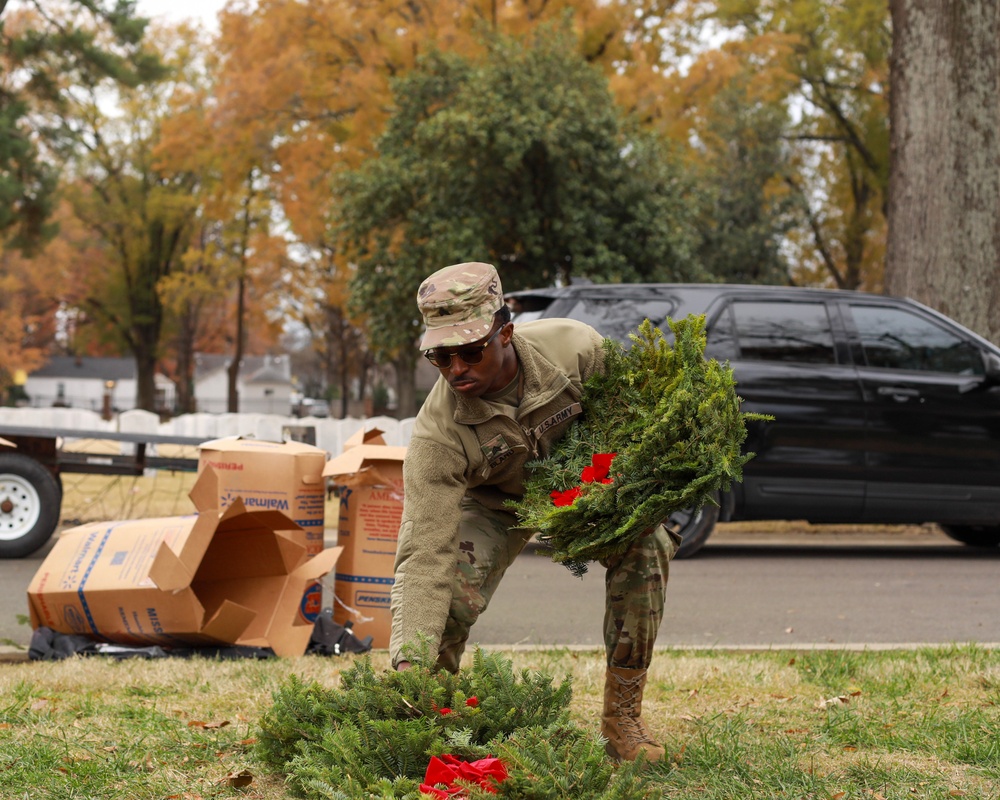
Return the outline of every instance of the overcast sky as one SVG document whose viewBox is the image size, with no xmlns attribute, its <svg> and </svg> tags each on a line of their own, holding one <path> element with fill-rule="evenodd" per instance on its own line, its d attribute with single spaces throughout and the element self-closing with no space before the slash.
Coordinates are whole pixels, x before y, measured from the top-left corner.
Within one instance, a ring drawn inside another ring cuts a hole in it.
<svg viewBox="0 0 1000 800">
<path fill-rule="evenodd" d="M 214 29 L 218 28 L 216 18 L 219 11 L 225 6 L 226 0 L 138 0 L 137 9 L 139 15 L 154 18 L 161 18 L 171 22 L 179 22 L 186 19 L 200 21 L 205 25 Z"/>
</svg>

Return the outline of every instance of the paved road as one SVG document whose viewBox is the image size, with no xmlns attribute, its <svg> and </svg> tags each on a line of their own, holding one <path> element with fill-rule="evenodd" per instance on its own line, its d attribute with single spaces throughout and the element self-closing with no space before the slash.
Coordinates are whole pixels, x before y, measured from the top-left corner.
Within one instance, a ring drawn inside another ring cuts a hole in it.
<svg viewBox="0 0 1000 800">
<path fill-rule="evenodd" d="M 1000 643 L 1000 549 L 980 552 L 952 542 L 942 534 L 930 532 L 908 537 L 801 535 L 734 535 L 714 537 L 696 558 L 672 562 L 667 607 L 657 644 L 666 647 L 876 647 L 909 644 L 965 642 Z M 554 645 L 559 644 L 600 645 L 604 598 L 602 569 L 598 568 L 580 580 L 538 554 L 521 558 L 504 579 L 491 605 L 473 629 L 474 638 L 482 644 Z"/>
<path fill-rule="evenodd" d="M 717 533 L 697 558 L 673 562 L 668 589 L 668 607 L 657 645 L 684 647 L 876 647 L 920 643 L 936 644 L 971 641 L 1000 644 L 1000 550 L 978 551 L 952 542 L 939 532 L 922 530 L 919 534 L 886 536 L 864 533 L 842 535 Z M 473 640 L 481 644 L 599 646 L 603 611 L 603 571 L 598 567 L 580 580 L 540 553 L 526 552 L 508 572 L 490 607 L 473 630 Z M 16 622 L 16 616 L 26 614 L 25 590 L 45 550 L 26 560 L 0 561 L 0 644 L 27 644 L 31 629 Z"/>
</svg>

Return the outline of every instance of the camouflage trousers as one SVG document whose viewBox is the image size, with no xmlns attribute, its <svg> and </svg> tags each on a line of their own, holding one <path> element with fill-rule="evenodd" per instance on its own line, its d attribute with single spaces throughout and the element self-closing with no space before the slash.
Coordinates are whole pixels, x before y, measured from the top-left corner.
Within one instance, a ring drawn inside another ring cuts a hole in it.
<svg viewBox="0 0 1000 800">
<path fill-rule="evenodd" d="M 621 558 L 601 564 L 606 568 L 606 596 L 604 622 L 604 637 L 608 667 L 644 669 L 649 666 L 664 608 L 669 562 L 676 550 L 677 543 L 662 525 L 645 533 Z M 449 614 L 439 648 L 438 667 L 453 672 L 457 671 L 473 625 L 488 605 L 503 575 L 531 538 L 531 532 L 516 528 L 516 519 L 511 513 L 490 510 L 470 498 L 464 498 L 457 540 L 458 562 Z"/>
</svg>

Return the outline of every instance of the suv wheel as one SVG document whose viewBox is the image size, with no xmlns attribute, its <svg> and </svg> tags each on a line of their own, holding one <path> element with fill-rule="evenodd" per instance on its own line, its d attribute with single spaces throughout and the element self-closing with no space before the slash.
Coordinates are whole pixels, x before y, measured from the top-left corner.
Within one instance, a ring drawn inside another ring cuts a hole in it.
<svg viewBox="0 0 1000 800">
<path fill-rule="evenodd" d="M 976 525 L 941 525 L 943 531 L 951 538 L 967 545 L 977 547 L 995 547 L 1000 545 L 1000 526 Z"/>
<path fill-rule="evenodd" d="M 687 558 L 692 556 L 700 550 L 710 536 L 719 517 L 719 505 L 709 504 L 697 509 L 686 509 L 675 512 L 666 519 L 663 524 L 670 530 L 680 534 L 682 542 L 674 558 Z"/>
</svg>

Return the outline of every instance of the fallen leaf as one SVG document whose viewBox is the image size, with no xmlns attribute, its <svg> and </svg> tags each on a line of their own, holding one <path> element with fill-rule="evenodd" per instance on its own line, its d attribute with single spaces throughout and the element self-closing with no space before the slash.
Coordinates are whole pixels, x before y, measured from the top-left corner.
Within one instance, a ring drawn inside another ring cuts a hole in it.
<svg viewBox="0 0 1000 800">
<path fill-rule="evenodd" d="M 240 745 L 247 745 L 247 746 L 256 744 L 258 740 L 256 737 L 252 737 L 240 741 Z"/>
<path fill-rule="evenodd" d="M 787 734 L 804 734 L 809 733 L 809 729 L 803 728 L 791 728 L 784 731 Z"/>
<path fill-rule="evenodd" d="M 839 800 L 845 796 L 847 792 L 838 792 L 830 796 L 832 797 L 828 800 Z"/>
<path fill-rule="evenodd" d="M 957 789 L 949 791 L 949 796 L 956 797 L 965 796 L 967 792 Z"/>
<path fill-rule="evenodd" d="M 853 752 L 857 751 L 858 747 L 850 745 L 845 745 L 842 750 L 849 752 Z"/>
<path fill-rule="evenodd" d="M 254 779 L 252 773 L 247 770 L 243 770 L 239 772 L 231 772 L 219 781 L 220 784 L 236 788 L 242 788 L 250 785 Z"/>
<path fill-rule="evenodd" d="M 846 695 L 841 695 L 834 697 L 819 701 L 816 705 L 817 708 L 824 709 L 831 706 L 842 705 L 847 705 L 850 701 L 850 697 Z"/>
</svg>

